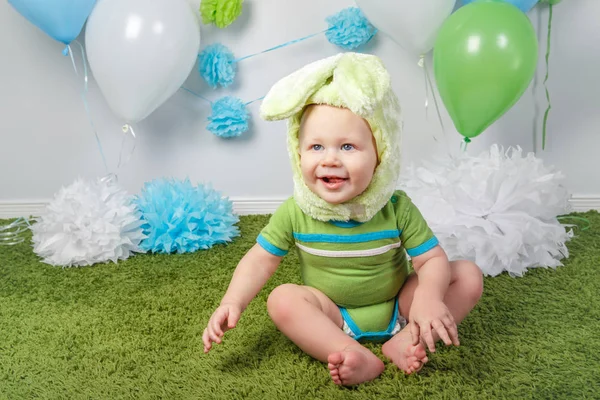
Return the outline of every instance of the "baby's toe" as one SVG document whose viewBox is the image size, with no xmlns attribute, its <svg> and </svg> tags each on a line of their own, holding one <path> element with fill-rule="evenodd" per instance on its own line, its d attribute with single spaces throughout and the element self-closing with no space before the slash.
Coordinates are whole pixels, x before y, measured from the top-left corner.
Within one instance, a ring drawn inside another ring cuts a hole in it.
<svg viewBox="0 0 600 400">
<path fill-rule="evenodd" d="M 338 385 L 341 385 L 342 381 L 339 375 L 340 374 L 334 373 L 330 373 L 331 377 L 334 383 Z"/>
<path fill-rule="evenodd" d="M 338 353 L 333 353 L 328 356 L 328 362 L 329 364 L 338 365 L 343 363 L 344 359 L 344 357 L 342 353 L 340 352 L 336 352 Z"/>
</svg>

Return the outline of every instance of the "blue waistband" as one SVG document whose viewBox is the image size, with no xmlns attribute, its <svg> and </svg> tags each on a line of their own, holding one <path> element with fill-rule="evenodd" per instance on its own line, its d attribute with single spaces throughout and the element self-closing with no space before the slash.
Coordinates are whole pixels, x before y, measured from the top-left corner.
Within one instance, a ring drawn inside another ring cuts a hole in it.
<svg viewBox="0 0 600 400">
<path fill-rule="evenodd" d="M 398 297 L 396 297 L 394 305 L 394 311 L 392 317 L 386 330 L 377 332 L 363 332 L 356 324 L 352 319 L 346 308 L 337 306 L 340 310 L 342 317 L 352 332 L 355 335 L 354 339 L 358 341 L 362 339 L 368 341 L 385 341 L 389 340 L 393 336 L 392 333 L 396 325 L 398 318 Z"/>
</svg>

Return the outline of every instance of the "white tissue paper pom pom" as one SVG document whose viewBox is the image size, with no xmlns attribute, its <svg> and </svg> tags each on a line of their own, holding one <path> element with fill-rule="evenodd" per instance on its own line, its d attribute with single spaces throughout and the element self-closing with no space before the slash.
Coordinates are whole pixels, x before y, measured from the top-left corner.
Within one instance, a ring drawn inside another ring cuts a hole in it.
<svg viewBox="0 0 600 400">
<path fill-rule="evenodd" d="M 134 252 L 140 252 L 139 244 L 144 237 L 141 227 L 142 223 L 131 196 L 117 185 L 114 178 L 108 178 L 91 182 L 79 179 L 69 186 L 61 189 L 47 207 L 44 213 L 31 228 L 33 233 L 34 253 L 43 258 L 43 262 L 53 265 L 66 267 L 83 266 L 126 259 Z"/>
<path fill-rule="evenodd" d="M 411 166 L 401 177 L 401 186 L 420 210 L 434 232 L 450 260 L 467 259 L 474 261 L 486 275 L 495 276 L 506 270 L 511 276 L 522 276 L 529 267 L 555 267 L 563 265 L 560 260 L 568 256 L 568 250 L 565 243 L 572 237 L 572 231 L 568 231 L 557 221 L 557 216 L 569 212 L 569 192 L 560 184 L 564 177 L 562 173 L 544 166 L 542 161 L 530 153 L 523 157 L 521 148 L 503 149 L 494 144 L 488 152 L 484 152 L 478 157 L 464 155 L 452 160 L 432 162 L 420 167 Z"/>
</svg>

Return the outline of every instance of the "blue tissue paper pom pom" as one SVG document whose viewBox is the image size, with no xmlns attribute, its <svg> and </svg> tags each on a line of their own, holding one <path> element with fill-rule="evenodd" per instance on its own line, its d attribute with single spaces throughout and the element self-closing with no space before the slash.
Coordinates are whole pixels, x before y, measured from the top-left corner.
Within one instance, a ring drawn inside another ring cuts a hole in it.
<svg viewBox="0 0 600 400">
<path fill-rule="evenodd" d="M 232 203 L 209 186 L 199 185 L 194 187 L 187 178 L 183 181 L 172 179 L 157 179 L 150 182 L 146 182 L 140 196 L 136 197 L 135 201 L 141 213 L 142 229 L 147 238 L 141 242 L 140 248 L 145 251 L 150 251 L 154 253 L 187 253 L 210 248 L 215 244 L 229 242 L 235 237 L 239 236 L 239 228 L 233 225 L 240 219 L 232 213 Z"/>
<path fill-rule="evenodd" d="M 349 7 L 331 16 L 327 17 L 326 21 L 330 25 L 325 34 L 328 40 L 333 44 L 348 50 L 354 49 L 366 43 L 377 33 L 377 29 L 367 20 L 360 8 L 354 7 Z"/>
<path fill-rule="evenodd" d="M 240 136 L 244 132 L 248 130 L 249 114 L 244 103 L 238 98 L 230 96 L 226 96 L 218 100 L 212 104 L 212 114 L 208 118 L 210 122 L 206 128 L 217 136 L 227 138 Z"/>
<path fill-rule="evenodd" d="M 215 88 L 219 85 L 222 87 L 226 87 L 233 83 L 236 72 L 236 65 L 234 62 L 234 55 L 227 47 L 221 44 L 217 43 L 208 46 L 202 51 L 199 57 L 199 72 L 203 79 L 207 82 L 210 87 Z"/>
</svg>

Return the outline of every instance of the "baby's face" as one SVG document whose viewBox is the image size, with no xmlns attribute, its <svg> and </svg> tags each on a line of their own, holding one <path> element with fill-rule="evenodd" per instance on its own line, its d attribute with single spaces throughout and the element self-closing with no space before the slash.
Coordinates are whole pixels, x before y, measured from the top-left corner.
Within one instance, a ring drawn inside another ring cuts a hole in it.
<svg viewBox="0 0 600 400">
<path fill-rule="evenodd" d="M 299 145 L 300 162 L 303 178 L 309 189 L 326 201 L 332 204 L 339 204 L 350 200 L 364 192 L 370 183 L 377 165 L 377 156 L 374 138 L 369 125 L 365 120 L 347 109 L 334 107 L 326 105 L 316 105 L 306 108 L 300 128 Z"/>
</svg>

